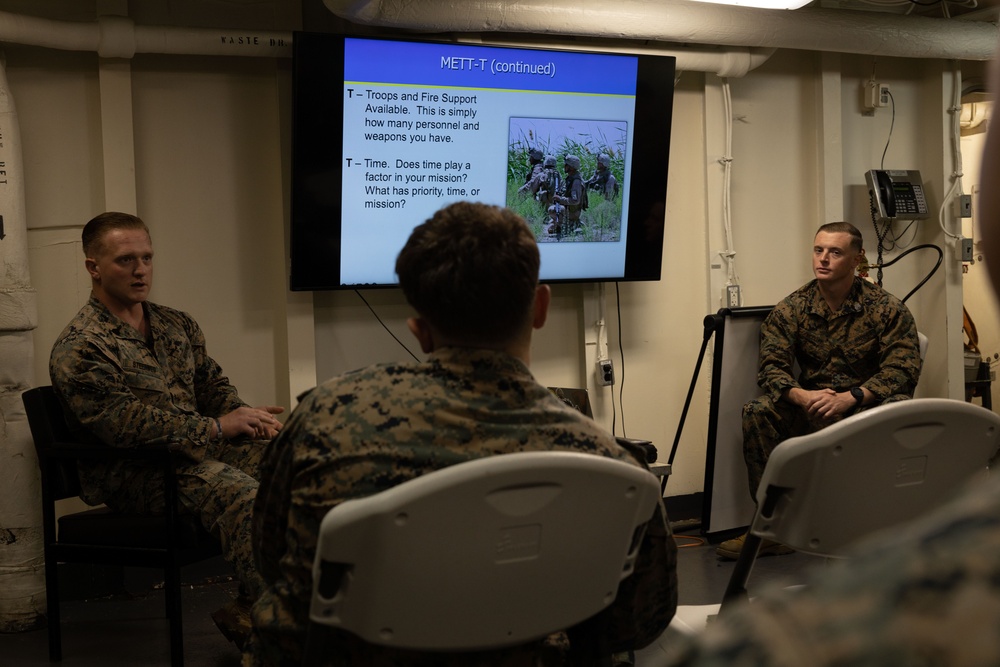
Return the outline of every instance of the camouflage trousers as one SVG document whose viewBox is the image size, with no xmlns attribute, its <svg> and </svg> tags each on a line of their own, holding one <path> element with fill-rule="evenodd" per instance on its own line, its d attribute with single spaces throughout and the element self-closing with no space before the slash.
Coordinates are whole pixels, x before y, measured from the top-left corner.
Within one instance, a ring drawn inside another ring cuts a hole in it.
<svg viewBox="0 0 1000 667">
<path fill-rule="evenodd" d="M 768 458 L 777 444 L 789 438 L 804 435 L 818 431 L 830 423 L 812 420 L 804 410 L 788 402 L 780 400 L 776 402 L 767 394 L 745 403 L 742 413 L 743 452 L 748 472 L 748 481 L 751 497 L 756 501 L 756 495 Z M 881 404 L 910 399 L 908 395 L 894 395 L 883 400 Z M 857 411 L 860 412 L 875 406 L 868 406 Z"/>
<path fill-rule="evenodd" d="M 225 560 L 233 567 L 245 591 L 252 599 L 256 599 L 264 589 L 264 584 L 255 567 L 251 548 L 252 510 L 258 487 L 258 472 L 266 441 L 238 441 L 221 440 L 212 443 L 207 449 L 205 458 L 200 462 L 177 467 L 178 502 L 182 512 L 198 517 L 203 527 L 219 540 Z M 164 511 L 164 502 L 159 473 L 148 475 L 136 474 L 115 498 L 108 500 L 108 505 L 120 511 L 153 512 Z"/>
<path fill-rule="evenodd" d="M 776 402 L 769 396 L 765 395 L 745 403 L 742 411 L 743 451 L 748 473 L 749 492 L 754 500 L 769 456 L 778 443 L 788 438 L 807 434 L 819 430 L 822 425 L 811 422 L 804 410 L 790 403 L 780 400 Z"/>
</svg>

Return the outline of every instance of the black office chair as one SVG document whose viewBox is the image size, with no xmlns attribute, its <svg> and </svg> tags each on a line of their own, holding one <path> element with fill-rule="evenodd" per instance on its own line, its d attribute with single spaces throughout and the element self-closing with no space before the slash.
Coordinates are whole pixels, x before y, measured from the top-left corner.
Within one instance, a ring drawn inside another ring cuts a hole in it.
<svg viewBox="0 0 1000 667">
<path fill-rule="evenodd" d="M 196 517 L 178 513 L 173 455 L 164 448 L 127 449 L 83 444 L 74 439 L 65 419 L 61 405 L 52 387 L 44 386 L 25 391 L 22 397 L 40 466 L 46 591 L 50 661 L 62 660 L 57 564 L 70 562 L 158 568 L 163 569 L 166 611 L 169 622 L 171 666 L 183 666 L 182 613 L 180 591 L 180 567 L 221 554 L 219 543 L 202 528 Z M 79 461 L 115 461 L 125 459 L 162 466 L 164 474 L 164 493 L 167 511 L 161 515 L 135 515 L 119 513 L 104 507 L 65 515 L 56 520 L 55 504 L 57 500 L 79 496 L 80 488 L 77 467 Z"/>
</svg>

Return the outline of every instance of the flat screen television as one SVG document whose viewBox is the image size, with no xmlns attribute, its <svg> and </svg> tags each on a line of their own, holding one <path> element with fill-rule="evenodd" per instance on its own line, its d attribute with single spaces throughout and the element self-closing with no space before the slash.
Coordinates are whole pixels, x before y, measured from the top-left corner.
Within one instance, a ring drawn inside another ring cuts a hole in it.
<svg viewBox="0 0 1000 667">
<path fill-rule="evenodd" d="M 396 286 L 395 259 L 412 229 L 449 202 L 471 200 L 511 207 L 525 217 L 535 232 L 541 251 L 541 279 L 546 283 L 656 280 L 660 279 L 675 65 L 674 57 L 489 46 L 395 38 L 360 38 L 335 34 L 302 32 L 294 34 L 291 209 L 291 290 L 321 290 Z M 579 157 L 581 178 L 592 181 L 601 162 L 614 178 L 596 178 L 602 189 L 587 189 L 587 206 L 576 223 L 564 208 L 547 201 L 546 192 L 565 188 L 567 156 Z M 532 151 L 555 162 L 556 179 L 546 172 L 539 193 L 524 187 L 532 170 Z"/>
</svg>

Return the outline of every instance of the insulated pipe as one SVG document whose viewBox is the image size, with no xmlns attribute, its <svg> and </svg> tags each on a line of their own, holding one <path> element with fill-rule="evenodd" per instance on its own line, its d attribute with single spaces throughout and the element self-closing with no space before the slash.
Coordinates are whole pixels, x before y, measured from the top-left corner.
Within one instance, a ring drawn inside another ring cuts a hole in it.
<svg viewBox="0 0 1000 667">
<path fill-rule="evenodd" d="M 674 45 L 636 41 L 617 40 L 613 42 L 573 38 L 572 42 L 554 44 L 560 48 L 638 54 L 670 55 L 676 58 L 676 72 L 692 71 L 713 73 L 721 77 L 741 77 L 766 62 L 776 50 L 772 48 L 759 48 L 695 46 L 679 48 Z M 553 40 L 531 35 L 508 35 L 500 37 L 490 36 L 488 45 L 518 47 L 553 46 Z M 461 43 L 485 44 L 482 34 L 467 35 L 459 34 L 455 39 Z"/>
<path fill-rule="evenodd" d="M 489 0 L 425 0 L 419 3 L 375 0 L 323 0 L 326 7 L 336 15 L 356 23 L 434 32 L 475 31 L 579 35 L 612 39 L 631 39 L 733 46 L 783 48 L 903 57 L 969 60 L 990 60 L 997 48 L 998 26 L 990 23 L 871 12 L 809 8 L 791 11 L 760 9 L 675 0 L 523 0 L 510 4 Z"/>
<path fill-rule="evenodd" d="M 291 57 L 292 33 L 197 28 L 141 26 L 124 16 L 102 16 L 90 23 L 60 21 L 0 12 L 0 42 L 13 43 L 61 50 L 92 51 L 105 58 L 131 58 L 137 53 L 256 56 L 261 57 Z M 696 47 L 671 50 L 655 44 L 638 42 L 628 46 L 591 43 L 590 48 L 636 52 L 652 52 L 677 57 L 677 71 L 713 72 L 722 77 L 739 77 L 764 63 L 774 51 L 768 48 L 734 48 L 722 50 L 711 47 Z M 572 46 L 584 48 L 579 41 Z M 483 23 L 477 23 L 476 29 L 480 29 Z M 566 28 L 566 34 L 576 34 Z"/>
<path fill-rule="evenodd" d="M 107 58 L 130 58 L 137 53 L 274 57 L 291 57 L 292 33 L 285 31 L 259 31 L 232 29 L 136 26 L 130 18 L 121 16 L 100 16 L 96 22 L 69 22 L 25 16 L 7 12 L 0 12 L 0 42 L 36 46 L 61 50 L 97 52 L 99 56 Z"/>
<path fill-rule="evenodd" d="M 0 261 L 0 391 L 0 564 L 0 632 L 29 630 L 42 624 L 44 609 L 44 587 L 39 474 L 37 462 L 20 394 L 33 386 L 33 331 L 37 322 L 36 295 L 30 285 L 24 195 L 23 164 L 16 111 L 9 92 L 4 64 L 0 61 Z"/>
</svg>

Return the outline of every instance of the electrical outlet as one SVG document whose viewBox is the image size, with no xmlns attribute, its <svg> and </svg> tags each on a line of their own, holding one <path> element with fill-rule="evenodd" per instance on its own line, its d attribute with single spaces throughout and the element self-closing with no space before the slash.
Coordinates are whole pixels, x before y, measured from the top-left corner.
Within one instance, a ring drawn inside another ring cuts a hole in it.
<svg viewBox="0 0 1000 667">
<path fill-rule="evenodd" d="M 970 238 L 961 238 L 961 261 L 966 262 L 973 262 L 973 240 Z"/>
<path fill-rule="evenodd" d="M 597 377 L 599 385 L 604 386 L 609 386 L 614 384 L 614 373 L 612 361 L 609 359 L 597 360 Z"/>
<path fill-rule="evenodd" d="M 870 112 L 866 115 L 872 115 L 875 109 L 889 106 L 891 99 L 889 84 L 879 83 L 870 80 L 863 86 L 864 108 Z"/>
<path fill-rule="evenodd" d="M 959 216 L 962 218 L 972 218 L 972 195 L 962 194 L 959 198 Z"/>
<path fill-rule="evenodd" d="M 878 89 L 878 98 L 876 107 L 886 107 L 890 105 L 891 99 L 891 95 L 889 85 L 880 83 L 877 87 Z"/>
<path fill-rule="evenodd" d="M 740 285 L 727 285 L 724 292 L 726 307 L 732 308 L 740 306 L 741 296 Z"/>
</svg>

